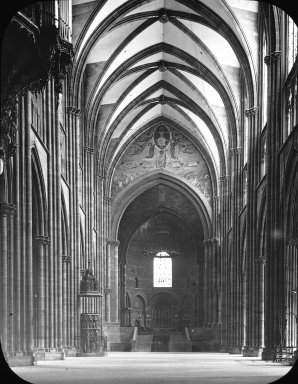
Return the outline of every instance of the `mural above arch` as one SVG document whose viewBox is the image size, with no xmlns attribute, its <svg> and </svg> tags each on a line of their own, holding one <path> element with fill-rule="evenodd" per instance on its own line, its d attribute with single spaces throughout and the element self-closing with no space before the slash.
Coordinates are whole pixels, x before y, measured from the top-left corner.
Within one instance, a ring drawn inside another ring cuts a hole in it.
<svg viewBox="0 0 298 384">
<path fill-rule="evenodd" d="M 156 127 L 149 129 L 136 138 L 125 151 L 118 162 L 113 176 L 112 187 L 112 197 L 116 196 L 118 192 L 134 181 L 149 173 L 158 169 L 162 170 L 166 170 L 186 180 L 199 190 L 209 202 L 212 194 L 212 190 L 210 174 L 205 161 L 196 146 L 184 135 L 177 130 L 169 127 L 165 124 L 161 124 Z"/>
</svg>

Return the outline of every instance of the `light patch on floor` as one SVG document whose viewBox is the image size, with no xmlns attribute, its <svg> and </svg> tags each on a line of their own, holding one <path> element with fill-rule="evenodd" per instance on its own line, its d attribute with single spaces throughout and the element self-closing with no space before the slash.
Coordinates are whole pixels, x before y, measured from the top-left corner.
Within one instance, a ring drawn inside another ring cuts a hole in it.
<svg viewBox="0 0 298 384">
<path fill-rule="evenodd" d="M 242 355 L 233 355 L 218 353 L 150 353 L 143 352 L 131 353 L 113 352 L 104 357 L 74 357 L 56 361 L 39 361 L 36 366 L 28 367 L 13 367 L 12 370 L 20 377 L 34 384 L 61 384 L 65 383 L 78 384 L 88 383 L 107 384 L 163 384 L 167 383 L 176 384 L 186 383 L 207 384 L 213 383 L 228 384 L 238 383 L 245 384 L 264 384 L 271 383 L 285 375 L 292 367 L 270 362 L 266 362 L 254 357 L 242 357 Z"/>
</svg>

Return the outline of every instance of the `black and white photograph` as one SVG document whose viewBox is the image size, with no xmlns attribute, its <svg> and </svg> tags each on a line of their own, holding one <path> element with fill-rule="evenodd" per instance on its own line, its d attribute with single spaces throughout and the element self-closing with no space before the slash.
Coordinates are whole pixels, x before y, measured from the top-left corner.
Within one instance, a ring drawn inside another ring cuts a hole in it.
<svg viewBox="0 0 298 384">
<path fill-rule="evenodd" d="M 1 371 L 8 374 L 6 383 L 59 384 L 254 384 L 286 383 L 297 376 L 298 338 L 297 303 L 298 267 L 298 16 L 288 1 L 218 0 L 33 0 L 7 2 L 6 19 L 1 15 L 0 229 L 0 311 Z"/>
</svg>

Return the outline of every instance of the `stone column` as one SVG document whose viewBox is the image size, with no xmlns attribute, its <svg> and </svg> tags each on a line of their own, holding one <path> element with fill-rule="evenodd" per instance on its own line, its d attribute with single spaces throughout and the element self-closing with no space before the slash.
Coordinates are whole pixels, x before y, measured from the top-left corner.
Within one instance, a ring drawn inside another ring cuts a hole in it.
<svg viewBox="0 0 298 384">
<path fill-rule="evenodd" d="M 111 260 L 111 321 L 115 323 L 119 323 L 119 276 L 118 253 L 118 248 L 120 243 L 116 240 L 112 240 L 110 244 Z"/>
<path fill-rule="evenodd" d="M 49 243 L 49 239 L 47 236 L 39 235 L 35 237 L 36 249 L 36 259 L 38 263 L 37 269 L 39 275 L 34 277 L 38 280 L 37 284 L 38 284 L 37 310 L 38 316 L 38 325 L 37 323 L 38 331 L 37 337 L 38 339 L 38 345 L 35 347 L 41 348 L 45 348 L 47 344 L 46 342 L 45 327 L 46 305 L 45 298 L 46 300 L 46 282 L 45 269 L 46 265 L 45 264 L 46 248 Z"/>
<path fill-rule="evenodd" d="M 255 316 L 257 302 L 256 304 L 255 279 L 256 279 L 254 258 L 257 253 L 256 238 L 256 224 L 257 220 L 256 213 L 256 203 L 255 190 L 258 180 L 258 163 L 255 155 L 257 150 L 257 139 L 258 107 L 252 107 L 245 112 L 245 114 L 248 119 L 248 129 L 250 133 L 249 142 L 249 152 L 247 168 L 248 187 L 247 194 L 247 256 L 246 260 L 247 282 L 247 310 L 246 341 L 246 345 L 243 351 L 243 356 L 259 356 L 260 352 L 254 341 L 256 338 Z"/>
<path fill-rule="evenodd" d="M 69 311 L 68 294 L 68 289 L 70 288 L 68 284 L 69 270 L 69 265 L 71 261 L 71 256 L 69 255 L 62 255 L 62 342 L 64 347 L 68 347 L 69 345 L 69 336 L 68 338 L 70 324 L 68 324 L 67 315 L 68 309 Z"/>
<path fill-rule="evenodd" d="M 9 336 L 8 343 L 8 347 L 9 351 L 14 352 L 14 342 L 16 333 L 14 329 L 14 313 L 15 289 L 15 267 L 14 263 L 15 243 L 16 241 L 14 237 L 15 221 L 15 216 L 16 208 L 14 204 L 10 204 L 11 209 L 10 210 L 8 220 L 9 232 L 8 267 L 8 281 L 9 285 L 8 290 L 8 338 Z"/>
<path fill-rule="evenodd" d="M 110 242 L 108 238 L 106 240 L 106 252 L 105 273 L 105 286 L 104 290 L 105 298 L 105 322 L 109 323 L 111 320 L 111 276 L 111 264 L 110 259 L 111 261 L 110 248 Z"/>
<path fill-rule="evenodd" d="M 281 114 L 282 108 L 281 97 L 282 93 L 281 64 L 281 52 L 274 52 L 267 57 L 269 85 L 268 94 L 267 148 L 266 167 L 266 257 L 265 281 L 266 286 L 265 291 L 265 346 L 263 351 L 262 358 L 266 360 L 272 360 L 278 346 L 282 343 L 284 322 L 283 320 L 284 316 L 286 301 L 285 279 L 284 272 L 285 256 L 282 250 L 282 234 L 280 212 L 280 181 L 279 152 L 282 140 L 282 130 L 281 128 L 283 123 Z"/>
<path fill-rule="evenodd" d="M 204 318 L 203 322 L 203 326 L 207 327 L 211 326 L 212 320 L 211 321 L 212 303 L 211 281 L 212 277 L 212 262 L 211 258 L 212 252 L 212 239 L 207 239 L 203 241 L 205 249 L 204 262 L 204 269 L 203 298 Z"/>
<path fill-rule="evenodd" d="M 228 352 L 229 322 L 230 318 L 228 310 L 229 301 L 228 292 L 229 292 L 228 287 L 229 281 L 227 281 L 227 277 L 228 273 L 227 269 L 228 255 L 229 250 L 227 234 L 228 230 L 229 214 L 228 204 L 229 194 L 229 175 L 220 176 L 220 201 L 219 212 L 221 216 L 219 225 L 221 230 L 220 232 L 221 246 L 221 288 L 220 286 L 221 294 L 221 310 L 222 308 L 221 317 L 222 323 L 221 342 L 221 352 Z"/>
<path fill-rule="evenodd" d="M 218 242 L 217 238 L 213 238 L 212 241 L 212 326 L 217 326 L 218 324 L 218 286 L 217 282 L 218 270 Z"/>
<path fill-rule="evenodd" d="M 232 314 L 231 323 L 231 338 L 230 353 L 241 353 L 242 342 L 241 341 L 241 290 L 241 278 L 238 272 L 241 268 L 242 262 L 242 256 L 240 252 L 240 220 L 239 216 L 241 209 L 239 196 L 241 191 L 241 179 L 239 176 L 241 173 L 241 147 L 236 147 L 231 149 L 232 159 L 232 204 L 231 202 L 232 210 L 232 236 L 233 240 L 231 246 L 231 261 L 233 265 L 234 276 L 231 288 Z"/>
<path fill-rule="evenodd" d="M 1 319 L 1 344 L 3 352 L 6 353 L 7 351 L 7 345 L 8 337 L 7 333 L 8 325 L 8 252 L 10 239 L 9 238 L 8 227 L 9 229 L 8 223 L 10 214 L 14 211 L 14 206 L 8 203 L 4 202 L 0 202 L 0 253 L 1 286 L 0 298 L 1 310 L 0 321 Z"/>
<path fill-rule="evenodd" d="M 69 306 L 67 319 L 68 327 L 68 334 L 69 346 L 73 347 L 77 346 L 77 341 L 76 336 L 78 336 L 80 331 L 79 312 L 77 297 L 79 290 L 79 274 L 80 230 L 80 213 L 79 215 L 80 193 L 81 181 L 79 177 L 79 166 L 80 156 L 79 152 L 80 140 L 80 110 L 72 106 L 67 107 L 68 116 L 69 136 L 70 140 L 69 145 L 69 184 L 72 192 L 70 195 L 70 216 L 71 220 L 70 225 L 70 253 L 72 256 L 72 261 L 69 266 L 68 289 L 68 298 Z"/>
</svg>

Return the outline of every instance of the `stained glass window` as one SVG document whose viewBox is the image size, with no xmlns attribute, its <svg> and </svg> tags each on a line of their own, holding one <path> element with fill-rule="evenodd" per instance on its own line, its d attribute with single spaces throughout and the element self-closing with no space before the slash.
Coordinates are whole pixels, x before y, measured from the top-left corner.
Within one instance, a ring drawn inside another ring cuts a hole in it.
<svg viewBox="0 0 298 384">
<path fill-rule="evenodd" d="M 154 287 L 172 287 L 172 258 L 165 252 L 159 252 L 154 259 Z"/>
</svg>

